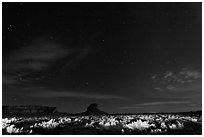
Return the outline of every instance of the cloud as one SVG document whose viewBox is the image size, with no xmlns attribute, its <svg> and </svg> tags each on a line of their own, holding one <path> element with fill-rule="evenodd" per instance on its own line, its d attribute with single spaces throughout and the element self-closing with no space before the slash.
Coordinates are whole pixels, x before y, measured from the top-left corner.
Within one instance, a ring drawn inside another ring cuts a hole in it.
<svg viewBox="0 0 204 137">
<path fill-rule="evenodd" d="M 188 104 L 192 102 L 188 101 L 165 101 L 167 102 L 163 101 L 161 102 L 150 102 L 138 104 L 134 104 L 130 106 L 119 107 L 121 108 L 119 109 L 134 109 L 139 108 L 150 107 L 164 105 L 175 105 L 184 104 Z"/>
<path fill-rule="evenodd" d="M 156 79 L 158 75 L 156 74 L 155 74 L 151 76 L 152 79 Z"/>
<path fill-rule="evenodd" d="M 47 43 L 42 43 L 38 45 L 25 46 L 11 52 L 6 56 L 6 58 L 3 63 L 3 70 L 5 71 L 14 72 L 24 70 L 42 70 L 46 68 L 53 62 L 68 55 L 70 55 L 73 50 L 71 49 L 66 49 L 60 45 Z"/>
<path fill-rule="evenodd" d="M 188 101 L 170 101 L 166 102 L 152 102 L 140 104 L 138 105 L 144 106 L 148 106 L 157 105 L 161 105 L 172 104 L 170 105 L 175 104 L 186 104 L 191 102 Z"/>
<path fill-rule="evenodd" d="M 191 70 L 187 68 L 183 68 L 179 71 L 181 72 L 176 73 L 171 71 L 167 71 L 163 74 L 154 74 L 151 78 L 156 82 L 161 81 L 159 82 L 164 82 L 171 83 L 169 82 L 173 83 L 171 82 L 176 83 L 189 83 L 193 82 L 202 77 L 202 75 L 199 71 L 193 70 Z"/>
<path fill-rule="evenodd" d="M 6 73 L 2 73 L 2 84 L 7 84 L 5 85 L 14 84 L 19 84 L 20 82 L 12 75 Z"/>
<path fill-rule="evenodd" d="M 169 78 L 173 76 L 173 72 L 167 71 L 167 72 L 164 76 L 165 79 Z"/>
<path fill-rule="evenodd" d="M 156 76 L 153 80 L 155 83 L 160 84 L 160 85 L 156 85 L 160 87 L 153 88 L 155 89 L 153 90 L 161 91 L 165 91 L 182 92 L 194 92 L 201 91 L 202 85 L 201 81 L 202 75 L 200 71 L 187 68 L 181 68 L 179 72 L 167 71 L 166 72 L 161 74 L 156 74 L 152 76 Z M 164 88 L 161 88 L 160 89 L 161 84 Z"/>
<path fill-rule="evenodd" d="M 176 91 L 177 89 L 175 86 L 171 85 L 167 85 L 166 89 L 173 91 Z"/>
<path fill-rule="evenodd" d="M 185 84 L 180 84 L 174 85 L 170 84 L 166 86 L 166 89 L 170 91 L 181 92 L 187 92 L 185 93 L 191 92 L 195 94 L 197 92 L 201 92 L 202 94 L 202 81 L 197 81 L 197 82 Z"/>
<path fill-rule="evenodd" d="M 5 72 L 14 73 L 22 71 L 39 71 L 44 69 L 47 68 L 48 64 L 45 62 L 40 61 L 24 62 L 26 61 L 22 62 L 24 61 L 19 62 L 11 61 L 9 62 L 8 62 L 4 64 L 3 65 L 3 71 Z"/>
<path fill-rule="evenodd" d="M 29 60 L 34 60 L 49 61 L 54 59 L 55 60 L 62 57 L 66 56 L 67 54 L 72 52 L 72 50 L 68 50 L 62 46 L 57 44 L 47 43 L 42 43 L 38 45 L 36 45 L 26 46 L 19 49 L 10 53 L 10 54 L 14 55 L 13 56 L 9 58 L 16 61 Z"/>
<path fill-rule="evenodd" d="M 191 71 L 186 68 L 182 68 L 184 69 L 179 73 L 179 76 L 182 76 L 187 79 L 197 79 L 202 77 L 202 74 L 197 71 Z"/>
<path fill-rule="evenodd" d="M 114 95 L 102 94 L 96 93 L 92 93 L 88 92 L 88 93 L 83 92 L 63 91 L 50 91 L 46 89 L 39 89 L 38 91 L 30 93 L 25 93 L 25 96 L 40 98 L 54 98 L 58 97 L 69 98 L 77 98 L 94 99 L 98 99 L 102 100 L 107 99 L 113 99 L 126 100 L 126 98 L 121 96 Z"/>
<path fill-rule="evenodd" d="M 159 87 L 155 87 L 157 88 L 153 88 L 158 91 L 163 91 L 163 89 Z"/>
<path fill-rule="evenodd" d="M 142 108 L 144 107 L 138 106 L 124 106 L 122 107 L 117 107 L 120 109 L 137 109 Z"/>
<path fill-rule="evenodd" d="M 9 52 L 3 59 L 3 63 L 2 67 L 3 73 L 8 73 L 13 76 L 10 77 L 16 77 L 20 76 L 16 74 L 18 74 L 24 73 L 23 78 L 21 77 L 22 78 L 19 77 L 17 81 L 20 82 L 28 82 L 28 80 L 24 80 L 20 81 L 20 79 L 26 78 L 30 73 L 37 72 L 42 72 L 52 67 L 57 62 L 66 59 L 66 63 L 61 63 L 61 68 L 65 71 L 67 71 L 70 65 L 74 66 L 74 64 L 88 55 L 91 49 L 78 48 L 72 48 L 68 46 L 65 46 L 51 42 L 39 41 L 31 44 Z M 8 79 L 7 77 L 3 77 L 4 81 L 8 83 Z M 38 77 L 38 75 L 35 76 Z"/>
</svg>

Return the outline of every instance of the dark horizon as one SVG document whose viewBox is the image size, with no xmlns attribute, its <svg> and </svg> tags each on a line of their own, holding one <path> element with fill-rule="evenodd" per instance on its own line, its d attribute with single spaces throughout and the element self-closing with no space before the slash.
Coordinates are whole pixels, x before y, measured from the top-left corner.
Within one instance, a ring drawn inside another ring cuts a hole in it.
<svg viewBox="0 0 204 137">
<path fill-rule="evenodd" d="M 124 113 L 116 113 L 118 112 L 112 113 L 106 112 L 108 116 L 109 115 L 126 115 L 130 114 L 128 115 L 135 114 L 168 114 L 172 113 L 173 114 L 180 113 L 187 113 L 196 112 L 200 112 L 200 111 L 202 112 L 201 108 L 200 110 L 189 111 L 185 111 L 185 112 L 184 111 L 170 112 L 141 112 L 143 113 L 139 112 L 129 113 L 128 112 Z M 7 107 L 23 107 L 21 106 L 25 107 L 26 106 L 26 107 L 30 106 L 45 107 L 56 108 L 57 112 L 56 115 L 57 113 L 61 114 L 65 114 L 64 113 L 73 115 L 77 115 L 81 114 L 86 111 L 88 106 L 83 110 L 85 111 L 79 112 L 74 112 L 76 113 L 68 112 L 62 112 L 57 109 L 57 107 L 53 106 L 51 106 L 47 105 L 49 106 L 38 105 L 3 105 L 2 108 Z M 52 115 L 56 113 L 54 113 L 49 113 L 49 115 Z M 98 109 L 102 111 L 104 111 L 100 109 L 100 108 Z"/>
<path fill-rule="evenodd" d="M 2 105 L 26 105 L 30 104 L 34 105 L 53 106 L 57 107 L 58 111 L 71 113 L 84 112 L 88 105 L 94 102 L 98 103 L 100 110 L 110 113 L 179 112 L 184 112 L 202 110 L 202 2 L 165 2 L 159 3 L 125 2 L 121 3 L 117 2 L 77 3 L 70 2 L 62 3 L 42 3 L 2 2 Z"/>
</svg>

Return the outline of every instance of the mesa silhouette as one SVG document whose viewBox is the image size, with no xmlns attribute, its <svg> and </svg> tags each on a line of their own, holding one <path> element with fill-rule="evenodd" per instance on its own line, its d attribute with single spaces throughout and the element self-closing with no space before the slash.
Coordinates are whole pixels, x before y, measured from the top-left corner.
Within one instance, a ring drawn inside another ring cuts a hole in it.
<svg viewBox="0 0 204 137">
<path fill-rule="evenodd" d="M 100 110 L 97 103 L 91 103 L 87 108 L 85 112 L 77 113 L 71 113 L 63 112 L 59 112 L 56 107 L 52 107 L 36 105 L 30 105 L 12 106 L 3 106 L 2 109 L 2 116 L 5 117 L 22 117 L 39 116 L 60 116 L 75 115 L 79 115 L 77 116 L 84 115 L 125 115 L 142 114 L 151 114 L 149 113 L 132 113 L 118 114 L 120 113 L 115 114 L 111 114 L 104 111 Z M 202 115 L 202 111 L 201 110 L 199 111 L 181 112 L 171 112 L 166 113 L 164 112 L 158 114 L 179 114 L 195 116 L 198 115 Z"/>
<path fill-rule="evenodd" d="M 86 111 L 81 113 L 75 113 L 59 112 L 56 107 L 52 107 L 36 105 L 29 105 L 11 106 L 4 106 L 2 107 L 2 111 L 3 117 L 22 116 L 40 116 L 59 115 L 107 115 L 109 114 L 105 112 L 100 110 L 97 103 L 93 103 L 88 106 Z"/>
</svg>

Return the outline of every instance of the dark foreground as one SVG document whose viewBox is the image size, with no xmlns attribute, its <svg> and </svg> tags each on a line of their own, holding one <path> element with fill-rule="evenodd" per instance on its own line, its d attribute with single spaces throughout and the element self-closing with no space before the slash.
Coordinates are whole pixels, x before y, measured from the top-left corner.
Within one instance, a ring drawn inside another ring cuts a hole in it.
<svg viewBox="0 0 204 137">
<path fill-rule="evenodd" d="M 104 134 L 121 135 L 141 134 L 144 135 L 154 134 L 175 135 L 202 135 L 202 115 L 193 115 L 171 114 L 144 114 L 142 115 L 115 115 L 93 116 L 57 116 L 35 117 L 21 117 L 3 118 L 2 121 L 3 121 L 2 130 L 3 134 L 23 134 L 46 135 L 59 134 L 64 135 L 91 135 L 89 134 L 98 135 L 106 135 Z"/>
</svg>

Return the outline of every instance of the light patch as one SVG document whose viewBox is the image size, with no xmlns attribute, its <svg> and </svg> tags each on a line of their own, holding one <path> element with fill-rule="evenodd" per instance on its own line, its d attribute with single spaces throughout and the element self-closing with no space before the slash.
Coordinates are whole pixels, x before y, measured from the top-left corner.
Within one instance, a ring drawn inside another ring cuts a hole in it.
<svg viewBox="0 0 204 137">
<path fill-rule="evenodd" d="M 159 87 L 155 87 L 157 88 L 153 88 L 158 91 L 163 91 L 163 89 Z"/>
</svg>

